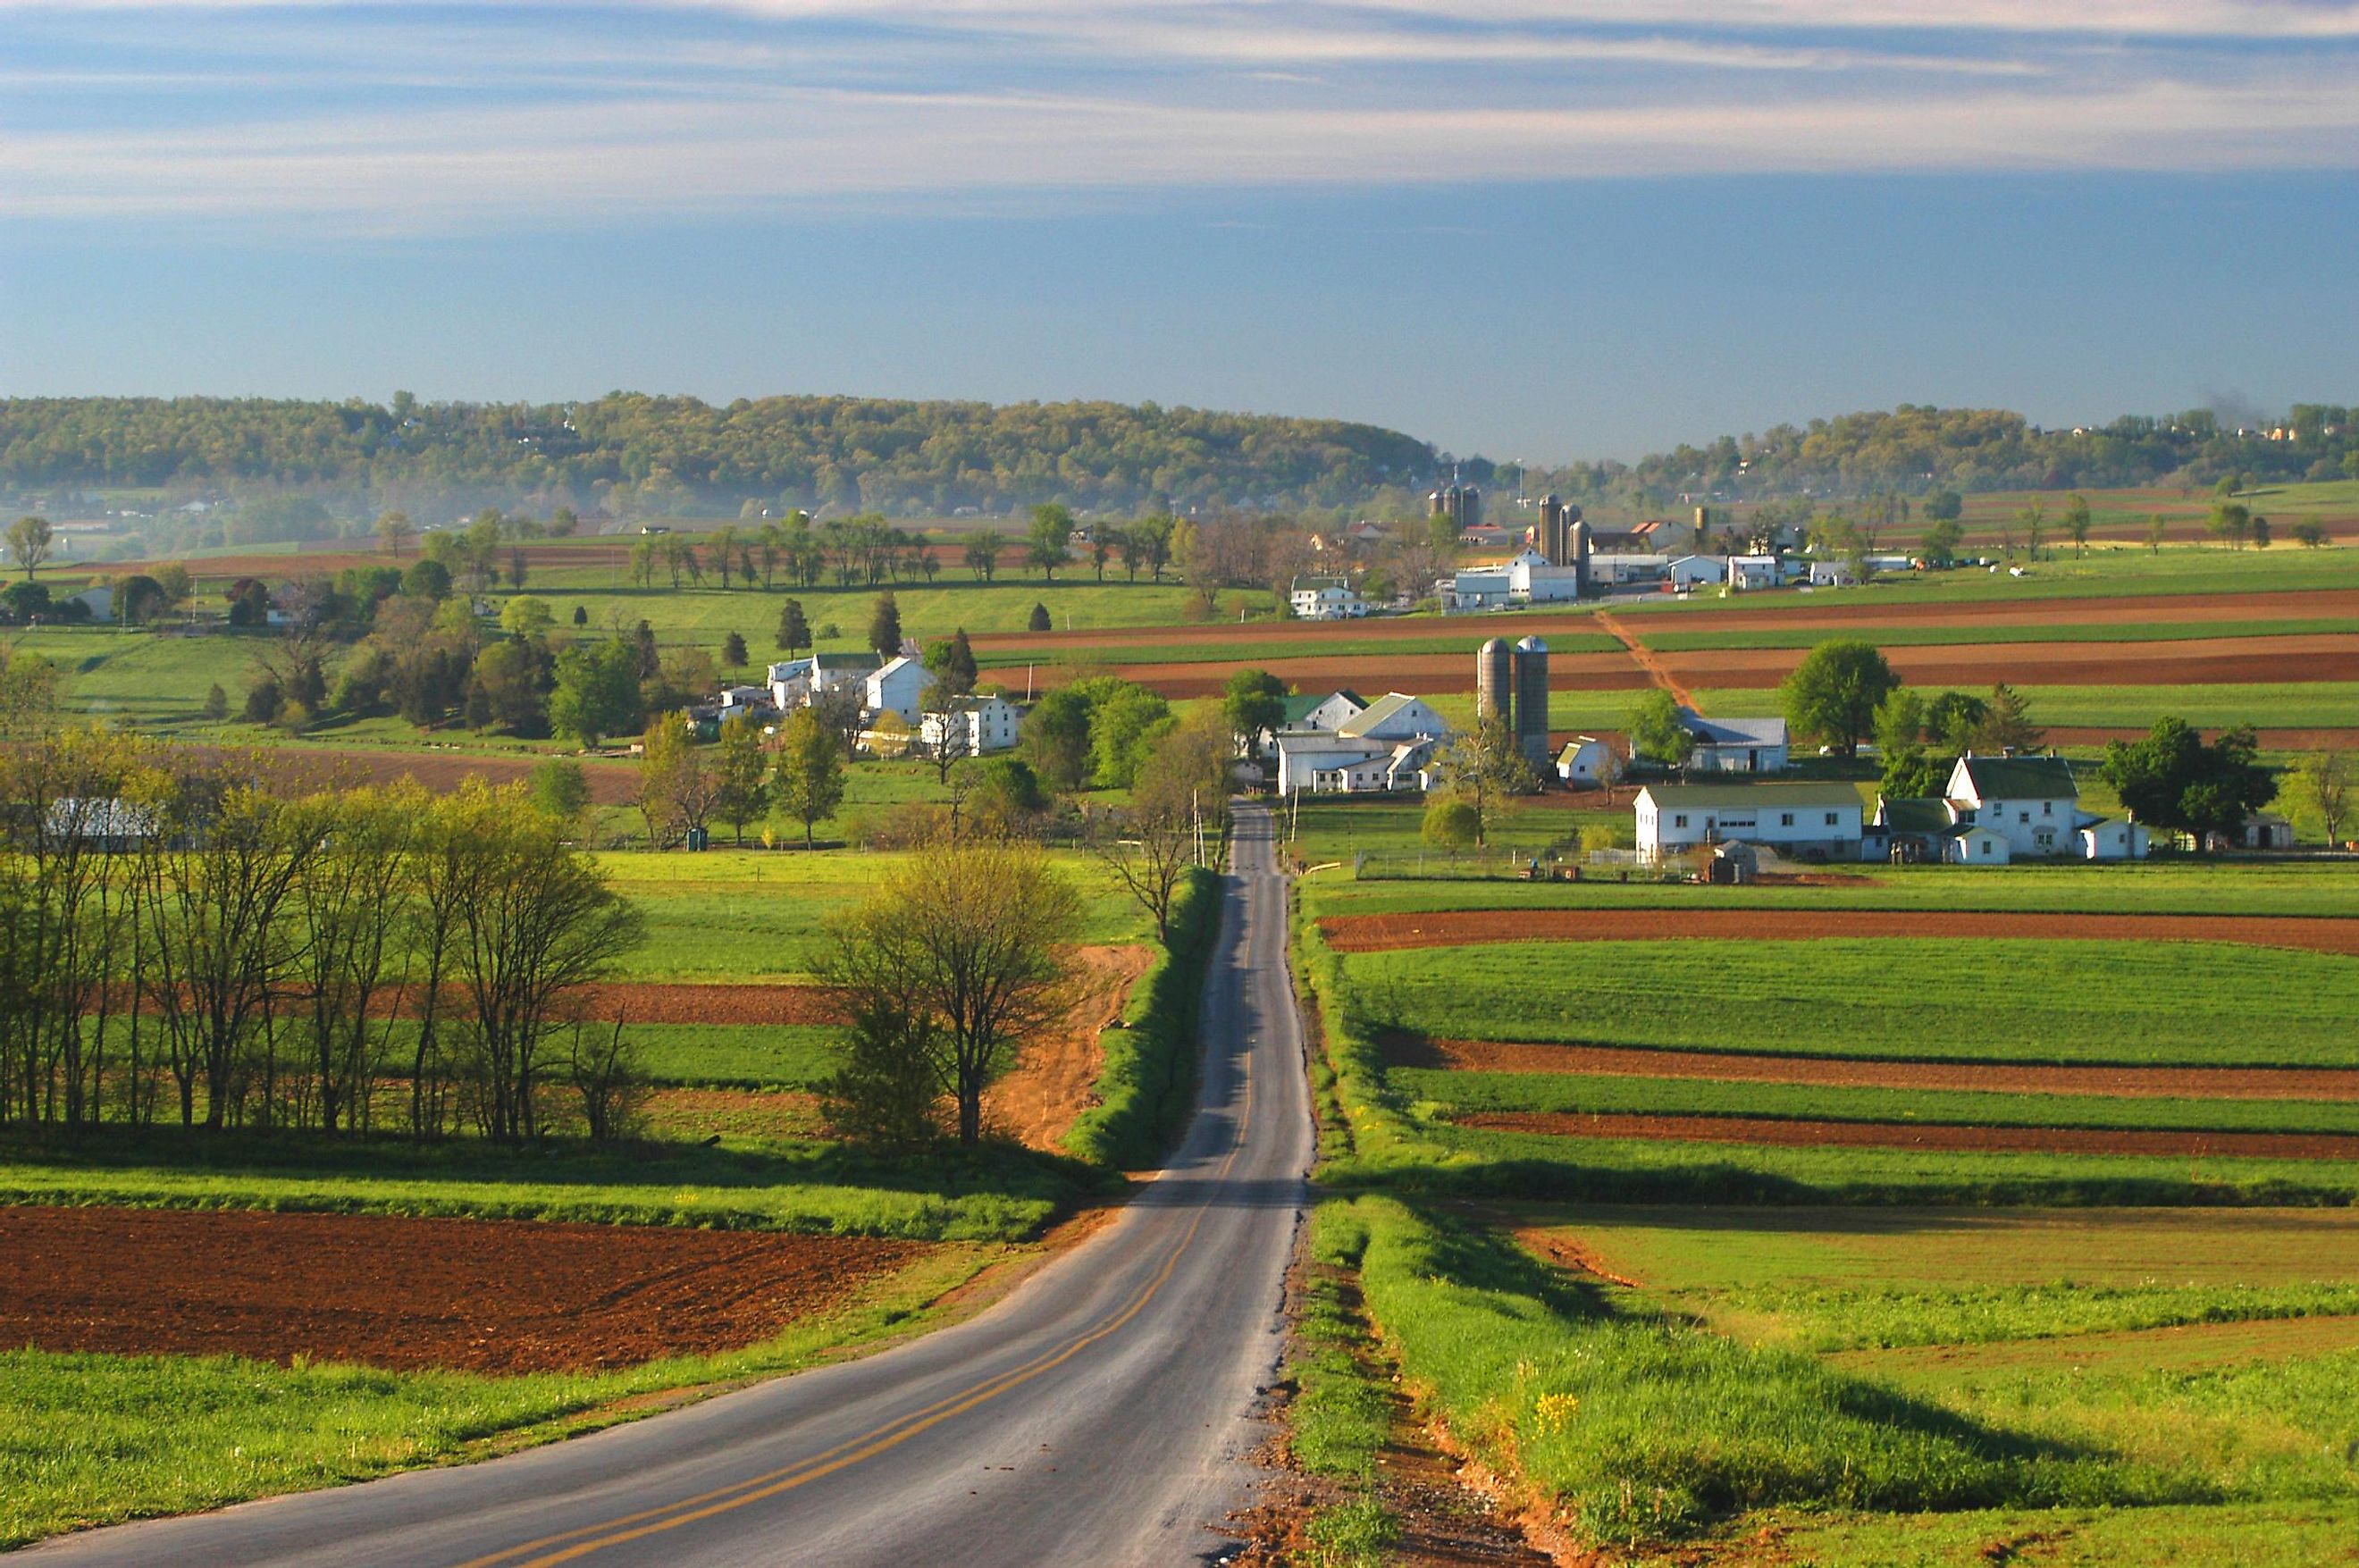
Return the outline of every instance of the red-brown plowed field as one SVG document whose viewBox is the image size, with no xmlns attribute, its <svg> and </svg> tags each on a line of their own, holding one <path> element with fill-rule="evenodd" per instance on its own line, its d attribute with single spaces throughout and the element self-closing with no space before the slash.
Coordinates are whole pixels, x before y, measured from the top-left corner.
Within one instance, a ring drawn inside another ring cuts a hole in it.
<svg viewBox="0 0 2359 1568">
<path fill-rule="evenodd" d="M 628 1365 L 671 1354 L 714 1352 L 756 1342 L 917 1258 L 923 1245 L 904 1241 L 590 1225 L 260 1213 L 0 1206 L 0 1344 L 115 1354 L 234 1354 L 284 1363 L 298 1355 L 401 1368 L 455 1367 L 497 1373 Z"/>
<path fill-rule="evenodd" d="M 1930 645 L 1886 648 L 1887 661 L 1908 682 L 1919 685 L 2159 685 L 2359 681 L 2359 635 L 2308 634 L 2281 637 L 2147 641 Z M 1664 653 L 1663 665 L 1683 685 L 1710 689 L 1761 689 L 1777 686 L 1809 651 L 1797 648 Z"/>
<path fill-rule="evenodd" d="M 2359 1160 L 2359 1136 L 2347 1135 L 1987 1127 L 1940 1124 L 1897 1124 L 1709 1116 L 1669 1116 L 1611 1113 L 1488 1113 L 1457 1118 L 1459 1125 L 1476 1128 L 1559 1137 L 1712 1142 L 1784 1147 L 1870 1147 L 1965 1151 L 2310 1160 Z"/>
<path fill-rule="evenodd" d="M 1294 689 L 1306 691 L 1362 687 L 1427 693 L 1469 691 L 1474 690 L 1473 648 L 1480 639 L 1475 627 L 1468 627 L 1463 648 L 1445 654 L 1391 654 L 1259 660 L 1255 663 Z M 1649 684 L 1647 675 L 1625 653 L 1551 654 L 1550 684 L 1556 690 L 1638 690 Z M 1219 694 L 1234 666 L 1210 660 L 1180 663 L 1116 663 L 1113 671 L 1168 697 L 1179 699 Z"/>
<path fill-rule="evenodd" d="M 1599 941 L 1707 938 L 1758 940 L 1878 937 L 1970 937 L 2243 943 L 2359 955 L 2359 920 L 2316 917 L 2236 917 L 1847 909 L 1559 909 L 1487 910 L 1326 917 L 1320 920 L 1321 931 L 1338 952 L 1360 953 L 1528 940 Z"/>
<path fill-rule="evenodd" d="M 407 776 L 438 795 L 454 792 L 466 779 L 477 779 L 496 787 L 525 781 L 544 758 L 493 756 L 458 752 L 349 749 L 310 746 L 265 747 L 257 751 L 262 768 L 285 787 L 327 789 L 353 783 L 387 784 Z M 582 768 L 594 804 L 622 805 L 634 800 L 638 778 L 632 765 L 590 760 Z M 198 755 L 224 756 L 218 748 L 197 746 L 188 748 Z"/>
<path fill-rule="evenodd" d="M 1431 1040 L 1396 1035 L 1384 1042 L 1388 1063 L 1475 1072 L 1624 1076 L 1888 1089 L 2222 1099 L 2359 1101 L 2359 1070 L 2063 1067 L 1987 1063 L 1921 1062 L 1452 1040 Z"/>
<path fill-rule="evenodd" d="M 2295 751 L 2359 748 L 2359 728 L 2259 728 L 2255 733 L 2263 750 Z M 2113 740 L 2133 741 L 2146 737 L 2147 729 L 2131 727 L 2052 726 L 2044 731 L 2046 740 L 2056 746 L 2093 747 Z"/>
<path fill-rule="evenodd" d="M 587 986 L 583 1016 L 611 1020 L 619 1012 L 633 1024 L 703 1024 L 766 1026 L 832 1024 L 843 1022 L 846 1016 L 838 993 L 821 985 L 623 982 Z"/>
<path fill-rule="evenodd" d="M 970 640 L 978 653 L 1038 649 L 1048 656 L 1078 648 L 1222 645 L 1247 637 L 1256 643 L 1302 642 L 1312 651 L 1321 642 L 1375 639 L 1467 641 L 1469 648 L 1488 636 L 1502 635 L 1484 616 L 1462 615 L 1450 617 L 1378 618 L 1358 620 L 1259 622 L 1242 628 L 1232 623 L 1201 623 L 1180 626 L 1097 627 L 1049 633 L 1015 632 L 974 635 Z M 1512 625 L 1515 635 L 1595 634 L 1599 628 L 1589 611 L 1520 613 L 1500 625 Z"/>
<path fill-rule="evenodd" d="M 2172 594 L 2162 593 L 2066 599 L 1910 603 L 1874 599 L 1872 587 L 1866 598 L 1830 603 L 1822 593 L 1787 601 L 1781 605 L 1670 615 L 1639 613 L 1632 624 L 1640 632 L 1764 630 L 1884 625 L 1915 626 L 1951 625 L 1972 626 L 2124 625 L 2308 619 L 2359 615 L 2359 589 L 2328 589 L 2234 593 Z"/>
</svg>

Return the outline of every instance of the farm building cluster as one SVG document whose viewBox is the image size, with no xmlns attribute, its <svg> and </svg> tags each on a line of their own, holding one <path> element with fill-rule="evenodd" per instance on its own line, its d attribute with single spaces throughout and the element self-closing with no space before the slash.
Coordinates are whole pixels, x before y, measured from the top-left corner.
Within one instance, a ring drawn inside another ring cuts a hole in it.
<svg viewBox="0 0 2359 1568">
<path fill-rule="evenodd" d="M 927 711 L 924 698 L 933 678 L 909 643 L 899 652 L 888 659 L 873 652 L 818 652 L 768 665 L 766 682 L 724 686 L 712 701 L 690 707 L 690 720 L 706 728 L 743 716 L 766 724 L 831 692 L 849 693 L 862 705 L 862 741 L 875 750 L 907 744 L 912 738 L 929 748 L 940 746 L 947 731 L 956 752 L 974 757 L 1014 748 L 1026 708 L 995 692 L 953 697 L 942 712 Z"/>
<path fill-rule="evenodd" d="M 1804 860 L 1929 862 L 1995 866 L 2020 858 L 2117 861 L 2145 858 L 2150 846 L 2147 830 L 2133 822 L 2083 811 L 2070 762 L 2058 756 L 1969 755 L 1956 761 L 1940 796 L 1913 799 L 1882 798 L 1871 816 L 1857 790 L 1848 783 L 1650 783 L 1639 790 L 1634 808 L 1638 856 L 1647 862 L 1661 862 L 1736 843 Z"/>
</svg>

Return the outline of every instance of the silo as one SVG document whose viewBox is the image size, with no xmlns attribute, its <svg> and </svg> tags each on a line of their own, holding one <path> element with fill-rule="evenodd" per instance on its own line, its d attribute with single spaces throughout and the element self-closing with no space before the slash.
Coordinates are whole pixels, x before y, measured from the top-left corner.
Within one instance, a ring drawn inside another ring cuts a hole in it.
<svg viewBox="0 0 2359 1568">
<path fill-rule="evenodd" d="M 1552 565 L 1567 565 L 1566 514 L 1559 496 L 1550 492 L 1541 501 L 1539 510 L 1538 549 Z"/>
<path fill-rule="evenodd" d="M 1460 488 L 1460 498 L 1457 515 L 1462 528 L 1479 528 L 1483 520 L 1482 494 L 1478 487 L 1469 485 Z"/>
<path fill-rule="evenodd" d="M 1591 531 L 1586 522 L 1577 517 L 1570 525 L 1571 563 L 1579 569 L 1578 585 L 1580 593 L 1586 593 L 1592 588 L 1591 569 L 1592 541 Z"/>
<path fill-rule="evenodd" d="M 1506 639 L 1494 637 L 1482 644 L 1477 652 L 1477 717 L 1483 721 L 1497 716 L 1512 724 L 1515 675 L 1514 657 Z"/>
<path fill-rule="evenodd" d="M 1549 760 L 1549 659 L 1547 645 L 1537 636 L 1527 636 L 1516 644 L 1512 657 L 1515 691 L 1513 729 L 1522 754 L 1537 768 L 1546 768 Z"/>
</svg>

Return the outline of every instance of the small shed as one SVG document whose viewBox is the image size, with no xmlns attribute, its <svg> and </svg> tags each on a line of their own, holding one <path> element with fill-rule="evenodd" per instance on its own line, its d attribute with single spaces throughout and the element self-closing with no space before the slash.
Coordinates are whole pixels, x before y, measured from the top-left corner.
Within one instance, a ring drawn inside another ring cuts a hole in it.
<svg viewBox="0 0 2359 1568">
<path fill-rule="evenodd" d="M 2005 866 L 2011 860 L 2010 844 L 2006 836 L 1984 826 L 1971 825 L 1959 828 L 1946 838 L 1942 859 L 1951 864 L 1982 866 Z"/>
<path fill-rule="evenodd" d="M 1557 759 L 1556 769 L 1560 779 L 1569 785 L 1586 787 L 1598 783 L 1610 756 L 1609 749 L 1602 739 L 1588 735 L 1577 735 L 1562 748 Z"/>
</svg>

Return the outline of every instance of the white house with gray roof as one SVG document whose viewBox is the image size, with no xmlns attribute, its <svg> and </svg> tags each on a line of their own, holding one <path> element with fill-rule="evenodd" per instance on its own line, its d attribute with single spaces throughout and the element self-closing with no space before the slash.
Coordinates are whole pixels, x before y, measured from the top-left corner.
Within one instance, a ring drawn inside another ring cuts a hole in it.
<svg viewBox="0 0 2359 1568">
<path fill-rule="evenodd" d="M 1864 807 L 1857 789 L 1844 783 L 1748 784 L 1653 784 L 1641 789 L 1634 806 L 1638 854 L 1648 861 L 1673 858 L 1699 845 L 1742 841 L 1793 858 L 1856 861 L 1861 857 Z"/>
</svg>

